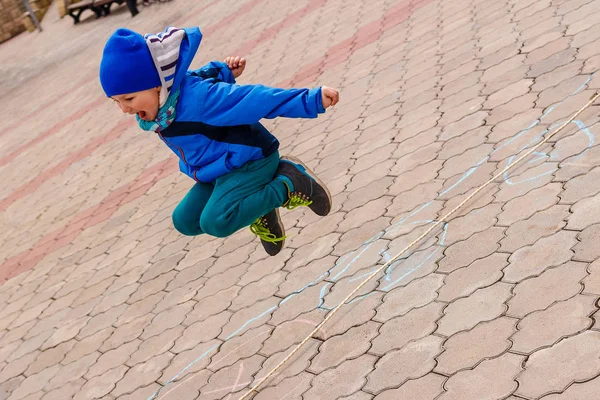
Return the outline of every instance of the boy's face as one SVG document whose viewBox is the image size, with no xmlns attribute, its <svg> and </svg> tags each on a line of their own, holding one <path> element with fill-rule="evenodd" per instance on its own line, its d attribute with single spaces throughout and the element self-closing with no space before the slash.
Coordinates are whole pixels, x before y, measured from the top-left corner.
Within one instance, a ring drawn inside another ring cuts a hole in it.
<svg viewBox="0 0 600 400">
<path fill-rule="evenodd" d="M 112 98 L 120 107 L 123 113 L 132 114 L 137 114 L 142 120 L 151 121 L 155 119 L 158 113 L 159 107 L 159 99 L 160 87 L 158 87 L 142 91 L 114 96 Z"/>
</svg>

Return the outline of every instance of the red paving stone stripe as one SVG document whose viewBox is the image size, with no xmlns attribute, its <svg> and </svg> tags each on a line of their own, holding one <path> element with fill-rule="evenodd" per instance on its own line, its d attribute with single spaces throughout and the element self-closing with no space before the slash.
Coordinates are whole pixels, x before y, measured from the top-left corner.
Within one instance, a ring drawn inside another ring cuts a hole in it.
<svg viewBox="0 0 600 400">
<path fill-rule="evenodd" d="M 361 28 L 351 37 L 332 47 L 327 51 L 326 55 L 301 69 L 295 76 L 288 80 L 283 81 L 277 86 L 304 86 L 313 82 L 320 76 L 325 69 L 333 67 L 345 61 L 354 52 L 378 40 L 383 32 L 407 20 L 413 11 L 432 2 L 434 0 L 415 0 L 411 1 L 404 1 L 387 11 L 381 19 L 372 22 Z"/>
<path fill-rule="evenodd" d="M 4 212 L 11 205 L 20 199 L 34 192 L 45 182 L 57 176 L 67 170 L 72 164 L 81 160 L 89 156 L 98 148 L 102 145 L 117 139 L 130 127 L 134 125 L 135 120 L 132 118 L 128 118 L 121 121 L 112 129 L 104 135 L 96 139 L 89 143 L 84 147 L 70 154 L 58 164 L 50 168 L 45 170 L 34 179 L 26 183 L 14 191 L 7 197 L 0 201 L 0 212 Z"/>
<path fill-rule="evenodd" d="M 200 5 L 197 7 L 187 11 L 186 14 L 180 17 L 173 22 L 173 25 L 178 27 L 180 26 L 186 21 L 190 18 L 190 15 L 195 15 L 200 13 L 212 6 L 217 1 L 210 1 L 206 4 L 202 5 Z"/>
<path fill-rule="evenodd" d="M 61 129 L 85 115 L 87 113 L 99 106 L 102 102 L 106 101 L 106 97 L 103 96 L 93 101 L 77 111 L 76 111 L 64 119 L 40 134 L 35 138 L 27 142 L 0 159 L 0 167 L 6 165 L 11 162 L 23 152 L 32 147 L 38 144 L 49 137 L 58 133 Z"/>
<path fill-rule="evenodd" d="M 177 159 L 170 158 L 156 164 L 141 172 L 133 181 L 118 188 L 110 193 L 100 204 L 91 207 L 78 214 L 64 226 L 44 236 L 30 249 L 5 261 L 0 267 L 0 283 L 32 268 L 48 254 L 68 245 L 86 229 L 94 226 L 110 218 L 119 208 L 143 195 L 157 182 L 177 170 Z"/>
<path fill-rule="evenodd" d="M 23 123 L 31 119 L 31 115 L 33 115 L 39 111 L 50 106 L 55 103 L 57 98 L 61 98 L 65 96 L 73 90 L 90 82 L 96 79 L 96 74 L 92 74 L 82 79 L 75 84 L 70 87 L 66 90 L 60 93 L 55 96 L 50 100 L 30 111 L 28 115 L 17 121 L 0 131 L 0 137 L 6 134 L 19 126 Z"/>
<path fill-rule="evenodd" d="M 226 17 L 222 20 L 204 29 L 203 30 L 203 34 L 209 36 L 213 34 L 220 29 L 229 26 L 237 19 L 253 10 L 257 6 L 266 0 L 251 0 L 250 2 L 246 3 L 239 9 L 234 13 Z"/>
<path fill-rule="evenodd" d="M 57 250 L 69 244 L 84 230 L 110 218 L 119 207 L 143 195 L 154 184 L 177 170 L 177 161 L 174 157 L 147 168 L 131 183 L 125 185 L 114 191 L 104 200 L 97 205 L 83 212 L 75 217 L 62 228 L 43 237 L 30 249 L 8 259 L 0 267 L 0 283 L 32 268 L 48 254 Z M 321 69 L 315 66 L 331 66 L 336 65 L 344 60 L 355 51 L 377 40 L 383 32 L 405 21 L 413 11 L 433 1 L 434 0 L 419 0 L 408 3 L 404 2 L 391 9 L 379 20 L 372 23 L 361 29 L 350 38 L 330 48 L 326 56 L 308 65 L 293 77 L 285 82 L 299 82 L 299 78 L 306 79 L 312 76 L 314 80 L 321 73 Z M 342 56 L 332 58 L 327 56 L 341 51 Z M 373 25 L 381 26 L 375 31 Z"/>
<path fill-rule="evenodd" d="M 283 28 L 295 24 L 308 13 L 316 11 L 328 2 L 328 0 L 310 0 L 306 6 L 288 15 L 282 20 L 274 25 L 271 26 L 264 30 L 257 38 L 251 39 L 244 43 L 235 51 L 231 54 L 236 54 L 245 55 L 250 53 L 260 44 L 274 37 Z"/>
</svg>

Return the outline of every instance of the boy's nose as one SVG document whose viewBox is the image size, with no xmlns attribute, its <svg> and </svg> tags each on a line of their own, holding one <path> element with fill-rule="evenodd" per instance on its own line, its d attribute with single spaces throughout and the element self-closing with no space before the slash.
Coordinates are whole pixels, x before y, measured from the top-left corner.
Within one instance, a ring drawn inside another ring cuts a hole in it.
<svg viewBox="0 0 600 400">
<path fill-rule="evenodd" d="M 130 114 L 132 113 L 132 109 L 131 108 L 127 106 L 121 105 L 121 109 L 123 113 Z"/>
</svg>

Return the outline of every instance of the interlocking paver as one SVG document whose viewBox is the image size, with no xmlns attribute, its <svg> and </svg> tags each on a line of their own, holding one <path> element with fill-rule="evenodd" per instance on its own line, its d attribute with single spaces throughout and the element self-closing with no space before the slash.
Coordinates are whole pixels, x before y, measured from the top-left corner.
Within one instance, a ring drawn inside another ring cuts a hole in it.
<svg viewBox="0 0 600 400">
<path fill-rule="evenodd" d="M 65 317 L 67 321 L 71 321 L 77 319 L 85 317 L 91 317 L 88 315 L 92 312 L 96 305 L 102 301 L 102 297 L 98 296 L 95 296 L 80 304 L 73 303 L 71 308 L 69 314 Z"/>
<path fill-rule="evenodd" d="M 97 314 L 105 312 L 126 302 L 130 297 L 138 288 L 139 284 L 132 284 L 116 291 L 111 293 L 109 297 L 104 297 L 101 302 L 96 305 L 90 314 L 93 316 Z"/>
<path fill-rule="evenodd" d="M 430 303 L 437 298 L 437 290 L 442 286 L 444 278 L 441 275 L 433 274 L 420 279 L 415 280 L 404 287 L 400 287 L 384 296 L 382 304 L 376 309 L 377 313 L 374 319 L 378 321 L 384 322 L 396 316 L 400 316 L 405 314 L 412 309 L 424 306 Z"/>
<path fill-rule="evenodd" d="M 450 337 L 444 344 L 445 351 L 437 357 L 437 365 L 434 371 L 442 373 L 445 375 L 452 375 L 458 371 L 469 368 L 472 368 L 483 360 L 488 358 L 492 358 L 503 353 L 511 347 L 510 337 L 516 330 L 516 320 L 509 318 L 502 317 L 488 322 L 482 322 L 470 331 L 459 333 Z"/>
<path fill-rule="evenodd" d="M 136 350 L 124 364 L 131 367 L 148 360 L 153 357 L 164 353 L 170 350 L 175 343 L 175 338 L 180 336 L 185 329 L 181 325 L 167 330 L 156 336 L 154 336 L 142 342 Z"/>
<path fill-rule="evenodd" d="M 434 332 L 437 328 L 436 322 L 442 317 L 443 304 L 435 302 L 427 305 L 421 308 L 413 309 L 405 315 L 391 319 L 383 324 L 379 330 L 380 334 L 372 341 L 372 346 L 369 353 L 379 355 L 384 355 L 395 349 L 400 349 L 411 341 L 417 340 L 427 336 Z"/>
<path fill-rule="evenodd" d="M 480 93 L 484 95 L 488 95 L 494 94 L 505 88 L 518 82 L 525 77 L 529 70 L 529 66 L 523 65 L 515 69 L 508 71 L 499 77 L 487 82 L 484 87 L 480 89 Z M 507 57 L 516 55 L 517 51 L 511 46 L 504 48 L 511 50 Z M 519 98 L 519 96 L 517 92 L 513 98 Z M 522 90 L 522 93 L 527 93 L 527 90 Z M 484 59 L 481 64 L 485 63 Z M 503 103 L 507 104 L 508 102 Z"/>
<path fill-rule="evenodd" d="M 223 327 L 219 336 L 219 338 L 227 340 L 233 335 L 238 335 L 253 327 L 260 325 L 269 319 L 272 313 L 280 302 L 279 298 L 273 296 L 262 301 L 258 301 L 250 307 L 239 310 L 231 315 L 228 322 Z"/>
<path fill-rule="evenodd" d="M 228 323 L 231 317 L 231 312 L 224 312 L 210 317 L 203 321 L 196 322 L 185 329 L 182 334 L 177 335 L 178 338 L 172 350 L 175 353 L 194 348 L 197 344 L 217 338 L 222 331 L 223 327 Z M 165 317 L 168 318 L 168 312 Z"/>
<path fill-rule="evenodd" d="M 545 163 L 541 163 L 536 167 L 530 168 L 522 174 L 518 174 L 514 176 L 509 176 L 512 185 L 503 185 L 495 196 L 498 201 L 505 202 L 522 196 L 530 192 L 531 190 L 542 187 L 549 183 L 552 179 L 552 175 L 548 173 L 551 169 Z M 504 168 L 505 164 L 501 166 Z"/>
<path fill-rule="evenodd" d="M 362 225 L 362 227 L 353 229 L 343 234 L 339 242 L 335 247 L 332 253 L 336 255 L 341 255 L 346 254 L 358 248 L 370 240 L 373 236 L 373 232 L 382 232 L 385 228 L 390 226 L 391 218 L 383 216 L 366 223 Z"/>
<path fill-rule="evenodd" d="M 9 299 L 10 302 L 7 307 L 3 309 L 0 313 L 0 317 L 4 318 L 5 317 L 13 314 L 18 311 L 34 297 L 34 293 L 31 293 L 22 297 L 21 297 L 16 300 L 10 301 L 12 299 Z M 15 318 L 19 316 L 15 315 Z M 9 324 L 7 322 L 7 327 Z"/>
<path fill-rule="evenodd" d="M 115 329 L 111 326 L 83 339 L 75 344 L 71 350 L 65 355 L 65 357 L 61 363 L 64 365 L 68 364 L 86 355 L 97 351 L 112 334 Z"/>
<path fill-rule="evenodd" d="M 206 298 L 195 305 L 193 310 L 188 313 L 184 322 L 184 325 L 188 326 L 198 321 L 202 321 L 211 316 L 216 315 L 226 310 L 237 295 L 241 287 L 233 286 L 225 290 L 223 290 L 212 296 Z"/>
<path fill-rule="evenodd" d="M 211 357 L 218 352 L 221 341 L 213 340 L 208 342 L 200 344 L 193 349 L 181 352 L 174 357 L 167 368 L 163 370 L 163 374 L 158 382 L 163 385 L 172 380 L 184 382 L 191 379 L 196 380 L 199 374 L 210 372 L 206 368 L 211 361 Z"/>
<path fill-rule="evenodd" d="M 79 339 L 82 339 L 94 334 L 97 332 L 102 330 L 111 326 L 114 321 L 129 307 L 125 304 L 121 304 L 120 306 L 114 307 L 103 313 L 98 314 L 90 319 L 85 326 L 81 329 L 76 337 Z"/>
<path fill-rule="evenodd" d="M 438 291 L 439 295 L 438 300 L 446 302 L 450 302 L 459 298 L 468 296 L 476 290 L 490 285 L 499 280 L 503 277 L 503 270 L 508 264 L 507 255 L 498 253 L 495 253 L 487 257 L 475 261 L 466 267 L 455 270 L 448 275 L 444 280 L 444 284 Z"/>
<path fill-rule="evenodd" d="M 121 326 L 114 331 L 110 338 L 105 341 L 100 350 L 104 352 L 118 347 L 122 344 L 130 342 L 139 337 L 143 332 L 146 327 L 150 325 L 154 317 L 154 314 L 145 314 L 130 322 Z"/>
<path fill-rule="evenodd" d="M 589 293 L 591 294 L 596 292 L 599 283 L 599 279 L 598 268 L 599 262 L 597 261 L 588 266 L 587 269 L 588 274 L 583 281 L 584 287 L 584 293 Z"/>
<path fill-rule="evenodd" d="M 229 307 L 230 310 L 235 311 L 248 307 L 255 303 L 258 300 L 262 300 L 268 298 L 276 293 L 280 284 L 284 281 L 287 274 L 287 272 L 280 271 L 270 274 L 259 280 L 248 284 L 242 289 Z"/>
<path fill-rule="evenodd" d="M 567 231 L 561 231 L 553 235 L 541 239 L 532 245 L 520 249 L 513 253 L 509 258 L 510 265 L 505 268 L 504 273 L 505 273 L 504 280 L 510 282 L 518 282 L 525 278 L 537 276 L 550 267 L 559 265 L 570 260 L 573 255 L 571 248 L 576 244 L 575 233 Z"/>
<path fill-rule="evenodd" d="M 566 225 L 565 221 L 569 214 L 569 207 L 558 205 L 536 213 L 526 220 L 520 220 L 514 223 L 507 229 L 505 238 L 500 241 L 501 249 L 505 251 L 513 252 L 524 246 L 531 245 L 543 237 L 552 235 L 557 232 Z M 578 248 L 587 253 L 590 252 L 589 246 L 581 246 L 577 244 L 574 249 L 576 254 L 578 253 Z"/>
<path fill-rule="evenodd" d="M 428 374 L 418 379 L 409 381 L 397 389 L 386 390 L 374 398 L 376 400 L 391 400 L 401 398 L 409 398 L 417 400 L 433 400 L 444 391 L 443 389 L 443 385 L 446 378 L 436 374 Z"/>
<path fill-rule="evenodd" d="M 566 300 L 580 292 L 582 288 L 582 279 L 584 284 L 587 281 L 586 264 L 582 263 L 568 262 L 555 268 L 550 268 L 537 277 L 523 280 L 517 284 L 513 290 L 514 296 L 508 302 L 508 314 L 514 316 L 523 317 L 534 311 L 545 309 L 553 303 L 562 300 Z M 540 296 L 539 293 L 544 293 L 544 296 Z"/>
<path fill-rule="evenodd" d="M 433 161 L 422 165 L 421 165 L 409 171 L 402 171 L 394 181 L 393 185 L 389 187 L 389 193 L 396 196 L 417 186 L 436 178 L 440 169 L 442 168 L 442 161 Z"/>
<path fill-rule="evenodd" d="M 95 391 L 100 389 L 104 390 L 109 389 L 105 393 L 101 393 L 100 396 L 110 392 L 117 397 L 131 392 L 136 389 L 147 385 L 157 380 L 160 376 L 162 370 L 168 366 L 174 354 L 169 353 L 165 353 L 151 359 L 144 363 L 135 366 L 127 370 L 125 366 L 117 367 L 117 372 L 113 368 L 114 373 L 106 373 L 97 377 L 100 382 L 99 384 L 90 384 L 90 391 Z M 83 399 L 83 392 L 79 392 Z M 126 370 L 124 376 L 121 374 Z"/>
<path fill-rule="evenodd" d="M 295 355 L 289 362 L 288 368 L 282 370 L 271 378 L 270 377 L 268 385 L 276 385 L 285 379 L 299 374 L 308 368 L 310 364 L 310 360 L 318 353 L 318 348 L 321 343 L 318 340 L 312 339 L 305 345 L 305 347 L 298 351 Z M 254 383 L 255 383 L 282 361 L 293 349 L 295 345 L 281 352 L 272 355 L 263 362 L 262 369 L 255 376 Z"/>
<path fill-rule="evenodd" d="M 84 376 L 88 381 L 92 378 L 100 375 L 110 370 L 125 364 L 132 354 L 137 351 L 141 343 L 139 340 L 134 340 L 118 347 L 107 351 L 100 356 L 95 364 L 91 366 Z"/>
<path fill-rule="evenodd" d="M 84 376 L 92 364 L 93 366 L 101 354 L 99 352 L 95 352 L 80 358 L 72 363 L 63 366 L 45 386 L 49 390 L 53 390 L 59 388 L 65 384 L 76 380 Z"/>
<path fill-rule="evenodd" d="M 375 316 L 375 309 L 381 302 L 383 295 L 379 293 L 374 293 L 352 303 L 351 304 L 352 312 L 341 312 L 331 319 L 334 324 L 324 331 L 319 332 L 316 337 L 323 339 L 336 335 L 342 334 L 352 327 L 362 325 Z"/>
<path fill-rule="evenodd" d="M 311 384 L 311 389 L 305 393 L 303 397 L 313 399 L 320 399 L 337 398 L 349 395 L 355 392 L 363 386 L 367 381 L 366 376 L 373 370 L 376 359 L 374 356 L 366 354 L 354 360 L 348 360 L 337 367 L 326 371 L 314 378 Z"/>
<path fill-rule="evenodd" d="M 515 137 L 515 126 L 522 126 L 529 128 L 538 118 L 541 113 L 541 109 L 531 108 L 511 115 L 506 119 L 494 125 L 492 132 L 489 136 L 489 140 L 497 143 L 495 152 L 490 155 L 491 160 L 502 160 L 515 154 L 515 148 L 526 145 L 531 140 L 530 135 L 542 131 L 542 127 L 534 126 L 531 133 L 521 137 Z"/>
<path fill-rule="evenodd" d="M 593 322 L 589 316 L 596 311 L 595 304 L 595 298 L 584 296 L 576 296 L 568 300 L 554 304 L 543 311 L 539 311 L 529 314 L 520 321 L 517 327 L 518 331 L 511 339 L 513 342 L 512 350 L 526 354 L 542 347 L 551 345 L 561 338 L 570 336 L 591 326 Z"/>
<path fill-rule="evenodd" d="M 365 390 L 375 393 L 394 387 L 406 382 L 409 379 L 414 379 L 422 377 L 432 370 L 435 366 L 434 358 L 442 351 L 441 346 L 443 339 L 436 336 L 428 336 L 416 341 L 411 342 L 399 350 L 389 352 L 378 361 L 373 372 L 368 375 Z"/>
<path fill-rule="evenodd" d="M 514 379 L 522 369 L 521 365 L 524 359 L 524 357 L 510 353 L 507 353 L 497 358 L 484 361 L 472 370 L 462 371 L 450 377 L 445 384 L 446 392 L 438 398 L 443 399 L 492 398 L 504 398 L 514 392 L 518 386 Z"/>
<path fill-rule="evenodd" d="M 462 135 L 465 131 L 469 131 L 477 128 L 485 124 L 485 119 L 488 115 L 488 113 L 484 111 L 479 111 L 472 114 L 468 115 L 457 121 L 449 124 L 444 127 L 440 136 L 440 140 L 449 140 L 458 136 Z M 458 104 L 462 104 L 464 102 L 457 102 Z M 464 95 L 466 92 L 460 92 Z"/>
<path fill-rule="evenodd" d="M 422 199 L 426 198 L 429 199 L 436 197 L 443 184 L 443 180 L 436 179 L 427 183 L 421 184 L 405 192 L 395 198 L 392 204 L 388 209 L 388 214 L 391 213 L 397 215 L 403 212 L 408 212 L 413 210 L 424 203 Z"/>
<path fill-rule="evenodd" d="M 208 399 L 219 399 L 228 394 L 239 392 L 248 385 L 254 375 L 260 370 L 261 366 L 265 360 L 264 356 L 254 355 L 252 357 L 242 360 L 231 366 L 221 369 L 210 377 L 209 383 L 201 388 L 200 397 Z M 232 375 L 235 377 L 231 380 Z"/>
<path fill-rule="evenodd" d="M 0 391 L 1 389 L 4 394 L 10 395 L 14 392 L 19 389 L 21 384 L 25 379 L 24 377 L 20 376 L 19 377 L 13 378 L 1 384 L 0 385 Z M 18 394 L 10 397 L 15 397 L 20 396 L 22 395 Z"/>
<path fill-rule="evenodd" d="M 482 321 L 488 321 L 498 317 L 504 313 L 507 307 L 504 303 L 511 297 L 511 293 L 512 285 L 499 282 L 489 287 L 478 290 L 468 297 L 457 300 L 447 306 L 444 310 L 444 315 L 438 323 L 438 328 L 436 332 L 445 336 L 450 336 L 458 332 L 465 330 L 469 330 Z"/>
<path fill-rule="evenodd" d="M 13 329 L 8 330 L 3 336 L 2 341 L 5 343 L 9 343 L 21 339 L 27 339 L 28 333 L 36 323 L 35 319 L 34 321 L 30 321 L 19 326 Z"/>
<path fill-rule="evenodd" d="M 120 366 L 110 370 L 105 373 L 90 380 L 82 386 L 73 399 L 97 399 L 104 398 L 104 396 L 111 392 L 117 382 L 127 373 L 127 366 Z"/>
<path fill-rule="evenodd" d="M 206 280 L 205 278 L 201 278 L 195 281 L 189 282 L 183 286 L 173 290 L 167 293 L 164 297 L 156 306 L 152 312 L 159 313 L 180 304 L 185 303 L 192 299 L 196 294 L 199 289 L 203 286 Z"/>
<path fill-rule="evenodd" d="M 247 331 L 243 334 L 235 337 L 223 344 L 220 349 L 218 354 L 213 357 L 208 367 L 211 371 L 216 371 L 224 367 L 230 366 L 243 359 L 248 358 L 257 353 L 263 346 L 264 341 L 271 335 L 273 328 L 265 325 Z"/>
<path fill-rule="evenodd" d="M 386 176 L 354 191 L 345 204 L 344 209 L 348 211 L 367 203 L 384 195 L 393 181 L 393 177 Z"/>
<path fill-rule="evenodd" d="M 25 379 L 21 377 L 13 378 L 16 379 L 22 380 L 11 395 L 10 398 L 17 399 L 21 399 L 28 395 L 43 389 L 50 380 L 59 372 L 60 368 L 57 364 L 48 368 L 36 374 L 30 376 Z M 9 380 L 5 383 L 11 382 Z"/>
<path fill-rule="evenodd" d="M 276 386 L 270 386 L 264 389 L 258 394 L 254 398 L 258 400 L 266 400 L 276 398 L 303 399 L 302 394 L 309 390 L 311 381 L 314 377 L 310 374 L 306 373 L 302 373 L 284 380 Z"/>
<path fill-rule="evenodd" d="M 497 250 L 499 240 L 504 236 L 503 229 L 493 227 L 479 234 L 472 236 L 464 241 L 458 242 L 447 248 L 444 252 L 445 256 L 439 263 L 438 272 L 449 273 L 459 268 L 467 266 L 477 259 L 485 257 L 491 254 Z"/>
<path fill-rule="evenodd" d="M 0 382 L 4 382 L 10 379 L 18 376 L 25 372 L 30 364 L 37 358 L 40 353 L 37 351 L 28 354 L 20 358 L 5 366 L 0 371 Z"/>
<path fill-rule="evenodd" d="M 588 331 L 566 339 L 549 348 L 538 351 L 532 354 L 524 365 L 525 369 L 517 378 L 519 386 L 515 394 L 530 397 L 538 397 L 553 391 L 563 391 L 572 381 L 585 381 L 597 375 L 600 366 L 596 357 L 590 356 L 598 351 L 598 332 Z"/>
<path fill-rule="evenodd" d="M 320 309 L 329 310 L 333 308 L 343 301 L 347 297 L 348 293 L 356 287 L 355 281 L 364 275 L 365 271 L 360 270 L 353 276 L 345 276 L 336 281 L 334 285 L 327 284 L 317 286 L 322 290 L 319 294 Z M 370 295 L 376 288 L 378 284 L 375 280 L 371 280 L 359 290 L 354 293 L 347 301 L 352 302 L 358 301 L 366 296 Z M 345 275 L 348 272 L 344 272 Z"/>
<path fill-rule="evenodd" d="M 459 173 L 448 179 L 444 183 L 442 190 L 440 190 L 439 198 L 448 200 L 460 198 L 460 194 L 470 193 L 474 189 L 481 186 L 491 179 L 494 174 L 493 173 L 497 166 L 496 163 L 490 162 L 484 162 L 482 164 L 480 159 L 478 165 L 471 168 L 468 171 Z"/>
<path fill-rule="evenodd" d="M 171 271 L 156 278 L 145 282 L 138 286 L 137 290 L 132 294 L 128 300 L 128 302 L 133 303 L 145 299 L 151 295 L 159 292 L 165 289 L 168 284 L 176 275 L 176 271 Z"/>
<path fill-rule="evenodd" d="M 310 367 L 310 371 L 318 374 L 330 368 L 336 367 L 348 359 L 354 359 L 367 352 L 371 346 L 371 341 L 377 336 L 381 325 L 374 322 L 367 322 L 366 324 L 356 327 L 351 328 L 342 335 L 329 338 L 319 347 L 318 354 L 311 360 Z"/>
<path fill-rule="evenodd" d="M 286 280 L 279 285 L 279 291 L 277 295 L 283 297 L 288 296 L 296 292 L 300 288 L 310 285 L 310 286 L 314 285 L 315 280 L 319 280 L 325 277 L 328 271 L 336 265 L 336 261 L 335 257 L 329 256 L 324 257 L 324 258 L 312 261 L 305 266 L 296 268 L 286 276 Z M 294 301 L 291 298 L 290 301 Z"/>
<path fill-rule="evenodd" d="M 66 355 L 73 347 L 76 343 L 75 339 L 61 344 L 41 352 L 32 363 L 31 362 L 23 375 L 28 376 L 38 373 L 47 368 L 59 364 L 64 359 Z"/>
<path fill-rule="evenodd" d="M 497 216 L 501 209 L 500 205 L 496 204 L 490 204 L 481 208 L 477 208 L 471 211 L 466 215 L 455 218 L 452 223 L 452 229 L 449 229 L 445 237 L 445 243 L 450 244 L 463 240 L 465 240 L 472 236 L 491 228 L 497 221 Z"/>
<path fill-rule="evenodd" d="M 460 154 L 485 142 L 490 128 L 484 126 L 471 131 L 470 130 L 466 138 L 464 135 L 458 136 L 449 140 L 445 141 L 443 146 L 437 158 L 443 159 L 447 159 Z"/>
<path fill-rule="evenodd" d="M 490 95 L 487 100 L 484 104 L 484 108 L 488 109 L 492 109 L 496 107 L 507 103 L 513 99 L 519 97 L 528 93 L 532 84 L 533 84 L 533 80 L 529 79 L 525 79 L 512 83 L 506 87 Z"/>
<path fill-rule="evenodd" d="M 600 383 L 600 379 L 596 378 L 589 381 L 582 383 L 576 383 L 568 387 L 563 393 L 559 394 L 553 394 L 543 397 L 544 400 L 565 400 L 570 398 L 573 399 L 581 399 L 590 398 L 590 396 L 594 396 L 597 390 Z"/>
</svg>

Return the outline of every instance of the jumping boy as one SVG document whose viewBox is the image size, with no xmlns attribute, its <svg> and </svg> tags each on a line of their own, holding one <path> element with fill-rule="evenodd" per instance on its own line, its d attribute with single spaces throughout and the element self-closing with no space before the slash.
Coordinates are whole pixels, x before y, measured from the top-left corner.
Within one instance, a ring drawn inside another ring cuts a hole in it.
<svg viewBox="0 0 600 400">
<path fill-rule="evenodd" d="M 291 209 L 306 205 L 318 215 L 325 216 L 331 211 L 331 197 L 325 185 L 300 161 L 291 157 L 278 157 L 279 142 L 259 121 L 263 118 L 287 117 L 292 118 L 314 118 L 339 101 L 338 90 L 326 87 L 311 89 L 279 89 L 256 85 L 236 85 L 235 80 L 244 70 L 246 62 L 238 57 L 227 58 L 225 63 L 214 61 L 197 70 L 188 70 L 202 39 L 199 28 L 181 29 L 171 27 L 162 33 L 144 36 L 127 29 L 119 29 L 107 40 L 100 67 L 100 81 L 106 95 L 117 103 L 123 112 L 134 115 L 143 130 L 156 132 L 161 140 L 180 158 L 180 171 L 197 181 L 173 212 L 173 224 L 181 234 L 194 236 L 204 233 L 218 237 L 226 237 L 246 226 L 259 237 L 268 255 L 276 255 L 284 247 L 285 233 L 278 210 L 279 206 Z"/>
</svg>

